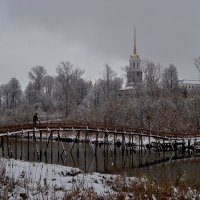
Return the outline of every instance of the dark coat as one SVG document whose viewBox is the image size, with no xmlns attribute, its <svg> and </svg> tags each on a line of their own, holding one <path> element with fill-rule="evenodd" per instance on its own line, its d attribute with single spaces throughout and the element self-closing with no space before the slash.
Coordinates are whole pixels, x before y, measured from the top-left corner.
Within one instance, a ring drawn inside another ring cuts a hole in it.
<svg viewBox="0 0 200 200">
<path fill-rule="evenodd" d="M 33 117 L 33 122 L 34 122 L 38 121 L 37 112 Z"/>
</svg>

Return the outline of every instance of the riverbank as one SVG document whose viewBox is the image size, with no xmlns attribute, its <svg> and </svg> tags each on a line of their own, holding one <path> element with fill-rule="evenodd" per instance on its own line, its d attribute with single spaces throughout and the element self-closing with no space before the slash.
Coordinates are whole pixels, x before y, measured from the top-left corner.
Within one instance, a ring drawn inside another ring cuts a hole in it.
<svg viewBox="0 0 200 200">
<path fill-rule="evenodd" d="M 0 161 L 0 199 L 70 199 L 83 199 L 81 198 L 90 199 L 159 199 L 164 198 L 179 199 L 183 198 L 188 199 L 200 199 L 200 192 L 199 188 L 190 188 L 184 176 L 179 178 L 174 182 L 167 181 L 163 182 L 158 182 L 157 180 L 144 177 L 125 177 L 117 175 L 112 175 L 96 173 L 84 173 L 80 169 L 52 164 L 38 163 L 33 163 L 15 160 L 13 159 L 7 159 L 1 158 Z"/>
</svg>

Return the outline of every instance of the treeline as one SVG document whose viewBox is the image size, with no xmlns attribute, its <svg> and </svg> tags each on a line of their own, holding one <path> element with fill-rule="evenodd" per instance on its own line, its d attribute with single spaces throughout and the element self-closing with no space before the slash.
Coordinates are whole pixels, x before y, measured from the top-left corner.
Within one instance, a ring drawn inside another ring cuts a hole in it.
<svg viewBox="0 0 200 200">
<path fill-rule="evenodd" d="M 200 117 L 200 101 L 199 94 L 200 90 L 196 89 L 188 91 L 180 87 L 179 83 L 177 70 L 175 66 L 171 64 L 166 68 L 161 67 L 160 65 L 148 60 L 142 60 L 143 78 L 143 83 L 134 83 L 133 89 L 122 89 L 123 83 L 123 79 L 118 76 L 108 64 L 103 68 L 102 76 L 95 83 L 82 79 L 84 71 L 75 67 L 69 62 L 61 62 L 56 69 L 56 76 L 49 76 L 44 66 L 36 66 L 31 69 L 28 75 L 30 81 L 26 87 L 25 91 L 22 91 L 20 83 L 16 78 L 12 78 L 8 83 L 0 86 L 0 111 L 1 115 L 0 124 L 32 121 L 33 114 L 37 111 L 41 120 L 64 120 L 82 122 L 113 124 L 123 126 L 131 126 L 137 128 L 145 128 L 155 130 L 161 130 L 178 132 L 179 131 L 198 131 L 200 127 L 199 121 Z"/>
</svg>

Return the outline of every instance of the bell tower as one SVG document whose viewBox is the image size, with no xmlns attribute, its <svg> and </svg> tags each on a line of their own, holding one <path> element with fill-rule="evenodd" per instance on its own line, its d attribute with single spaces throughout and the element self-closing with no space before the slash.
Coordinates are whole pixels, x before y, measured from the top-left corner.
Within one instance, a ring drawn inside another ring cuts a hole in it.
<svg viewBox="0 0 200 200">
<path fill-rule="evenodd" d="M 139 55 L 137 54 L 136 41 L 136 29 L 134 26 L 134 48 L 132 54 L 130 55 L 129 66 L 127 68 L 127 86 L 132 86 L 142 83 L 142 70 L 140 66 L 141 61 Z"/>
</svg>

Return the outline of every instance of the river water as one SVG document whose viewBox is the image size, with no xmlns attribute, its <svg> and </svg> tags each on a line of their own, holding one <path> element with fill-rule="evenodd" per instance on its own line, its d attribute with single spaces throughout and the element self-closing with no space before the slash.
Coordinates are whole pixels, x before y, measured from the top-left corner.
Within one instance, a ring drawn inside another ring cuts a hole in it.
<svg viewBox="0 0 200 200">
<path fill-rule="evenodd" d="M 28 146 L 27 140 L 16 141 L 14 138 L 9 140 L 9 145 L 5 143 L 0 149 L 0 154 L 2 157 L 19 159 L 33 162 L 33 161 L 57 164 L 68 166 L 77 167 L 86 172 L 94 172 L 114 174 L 120 174 L 126 176 L 141 176 L 146 175 L 155 179 L 163 180 L 176 180 L 183 176 L 188 180 L 190 184 L 200 184 L 200 175 L 199 171 L 200 167 L 200 159 L 195 156 L 189 157 L 180 153 L 176 155 L 172 152 L 159 153 L 146 151 L 138 152 L 130 148 L 124 149 L 120 147 L 116 148 L 116 153 L 114 153 L 114 145 L 96 145 L 89 143 L 75 143 L 75 144 L 71 152 L 70 152 L 73 143 L 67 142 L 62 142 L 51 141 L 47 144 L 45 141 L 39 142 L 30 141 Z"/>
</svg>

